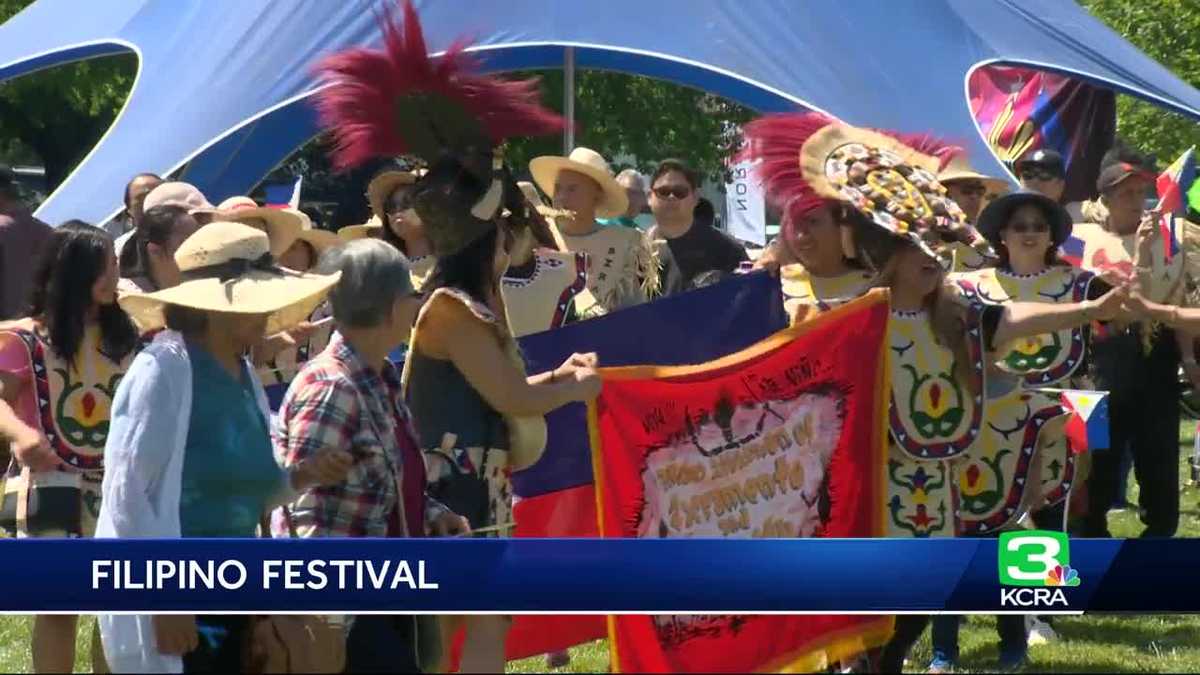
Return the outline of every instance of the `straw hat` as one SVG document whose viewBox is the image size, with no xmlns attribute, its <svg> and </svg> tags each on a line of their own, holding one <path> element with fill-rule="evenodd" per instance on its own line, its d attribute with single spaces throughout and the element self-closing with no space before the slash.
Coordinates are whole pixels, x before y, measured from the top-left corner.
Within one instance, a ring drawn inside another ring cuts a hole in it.
<svg viewBox="0 0 1200 675">
<path fill-rule="evenodd" d="M 267 335 L 290 328 L 307 319 L 329 290 L 340 278 L 340 273 L 321 275 L 295 272 L 275 265 L 271 256 L 268 235 L 255 228 L 235 222 L 214 222 L 199 229 L 182 244 L 174 257 L 184 280 L 179 285 L 151 293 L 129 293 L 119 298 L 120 305 L 144 331 L 164 326 L 163 310 L 166 305 L 175 305 L 205 311 L 253 315 L 269 314 Z"/>
<path fill-rule="evenodd" d="M 300 217 L 302 222 L 302 228 L 297 237 L 300 240 L 307 242 L 313 249 L 318 258 L 327 250 L 342 243 L 341 239 L 334 233 L 315 227 L 308 215 L 301 211 L 289 208 L 281 209 L 293 213 Z"/>
<path fill-rule="evenodd" d="M 387 216 L 384 209 L 387 200 L 398 187 L 412 185 L 427 172 L 423 169 L 412 171 L 404 171 L 390 170 L 380 173 L 371 180 L 367 188 L 367 198 L 373 215 L 383 221 Z"/>
<path fill-rule="evenodd" d="M 244 196 L 235 196 L 222 201 L 217 208 L 217 219 L 229 222 L 244 222 L 250 219 L 262 219 L 266 224 L 270 241 L 270 251 L 273 256 L 278 257 L 288 250 L 300 235 L 307 219 L 301 212 L 291 209 L 261 207 L 252 198 Z"/>
<path fill-rule="evenodd" d="M 376 216 L 372 216 L 367 222 L 361 224 L 342 227 L 337 232 L 337 236 L 342 242 L 347 242 L 359 239 L 380 236 L 383 226 L 381 220 Z"/>
<path fill-rule="evenodd" d="M 965 157 L 957 154 L 937 176 L 938 181 L 944 185 L 954 181 L 973 180 L 979 181 L 984 184 L 987 196 L 992 197 L 1006 194 L 1012 190 L 1011 184 L 1006 180 L 982 174 L 972 169 Z"/>
<path fill-rule="evenodd" d="M 583 174 L 595 180 L 603 190 L 603 195 L 596 209 L 596 216 L 607 218 L 623 215 L 628 208 L 628 196 L 626 190 L 616 181 L 606 160 L 596 151 L 583 147 L 577 147 L 568 157 L 556 156 L 543 156 L 533 159 L 530 164 L 530 171 L 535 182 L 545 194 L 552 196 L 554 192 L 554 186 L 558 173 L 564 169 Z"/>
</svg>

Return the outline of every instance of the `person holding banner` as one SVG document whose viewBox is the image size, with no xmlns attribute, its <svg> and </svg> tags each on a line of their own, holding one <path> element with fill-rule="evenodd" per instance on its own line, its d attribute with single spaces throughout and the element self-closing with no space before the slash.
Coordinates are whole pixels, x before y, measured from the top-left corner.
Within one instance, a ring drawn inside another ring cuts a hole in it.
<svg viewBox="0 0 1200 675">
<path fill-rule="evenodd" d="M 903 137 L 846 126 L 822 115 L 811 114 L 768 116 L 747 126 L 769 196 L 779 204 L 797 203 L 817 206 L 826 200 L 845 203 L 865 217 L 853 220 L 845 250 L 876 274 L 876 283 L 892 290 L 892 311 L 889 327 L 893 367 L 888 463 L 880 468 L 886 484 L 887 530 L 891 536 L 918 537 L 992 534 L 1012 525 L 1032 505 L 1048 498 L 1041 481 L 1027 480 L 1042 451 L 1038 430 L 1046 422 L 1064 413 L 1058 404 L 1032 411 L 1007 405 L 994 410 L 985 396 L 987 352 L 1018 339 L 1111 318 L 1120 312 L 1127 291 L 1117 290 L 1099 299 L 1060 305 L 1017 302 L 991 306 L 946 280 L 946 263 L 937 253 L 947 240 L 960 239 L 968 227 L 965 216 L 936 179 L 941 148 L 925 137 L 907 142 Z M 879 656 L 883 672 L 899 672 L 904 657 L 928 622 L 928 617 L 898 617 L 895 634 Z M 1024 622 L 1013 639 L 1012 661 L 1024 660 Z M 1025 440 L 1014 452 L 1004 438 L 1014 433 Z M 1065 479 L 1051 489 L 1070 487 Z"/>
<path fill-rule="evenodd" d="M 403 392 L 413 413 L 418 441 L 427 458 L 432 495 L 468 520 L 473 528 L 506 535 L 512 526 L 510 473 L 535 462 L 546 445 L 545 413 L 571 402 L 592 399 L 600 389 L 595 355 L 574 355 L 556 371 L 526 377 L 524 362 L 507 325 L 499 281 L 507 269 L 515 231 L 530 226 L 533 210 L 497 148 L 507 137 L 556 133 L 564 127 L 562 118 L 539 104 L 537 80 L 507 81 L 481 73 L 461 40 L 432 62 L 413 4 L 405 1 L 401 21 L 391 14 L 382 17 L 383 49 L 354 49 L 327 57 L 319 66 L 329 84 L 318 92 L 316 102 L 322 122 L 335 136 L 334 166 L 345 170 L 378 156 L 415 155 L 430 167 L 411 192 L 412 205 L 422 222 L 437 260 L 433 274 L 423 289 L 429 296 L 416 321 L 402 376 Z M 502 672 L 509 621 L 506 617 L 475 616 L 446 623 L 447 639 L 462 626 L 466 634 L 462 672 Z M 610 195 L 592 175 L 603 177 L 602 158 L 593 153 L 592 172 L 579 176 L 575 222 L 593 229 L 596 206 Z M 612 239 L 613 270 L 603 287 L 617 297 L 639 283 L 621 276 L 628 261 L 616 257 L 635 253 Z M 555 161 L 544 164 L 552 178 L 574 174 Z M 625 192 L 613 181 L 620 204 L 605 215 L 617 215 L 624 210 Z M 641 234 L 624 228 L 605 228 L 603 232 L 623 233 L 641 242 Z M 546 172 L 534 171 L 547 190 Z M 581 231 L 578 238 L 596 240 Z"/>
<path fill-rule="evenodd" d="M 0 526 L 12 537 L 90 537 L 94 533 L 101 503 L 100 486 L 105 467 L 102 453 L 108 430 L 112 390 L 128 368 L 137 340 L 137 330 L 127 314 L 116 304 L 117 262 L 111 237 L 103 230 L 78 221 L 69 221 L 52 231 L 33 274 L 30 317 L 0 324 L 0 440 L 11 452 L 0 502 Z M 69 672 L 74 664 L 77 617 L 69 615 L 38 615 L 32 628 L 32 661 L 36 672 Z M 92 651 L 93 666 L 102 670 L 104 660 L 98 649 Z"/>
<path fill-rule="evenodd" d="M 353 459 L 342 448 L 323 451 L 285 471 L 275 463 L 270 442 L 265 394 L 244 354 L 266 334 L 286 329 L 308 316 L 339 277 L 298 273 L 273 265 L 267 234 L 243 224 L 217 221 L 200 229 L 182 244 L 175 256 L 183 282 L 157 292 L 124 294 L 118 302 L 140 325 L 151 329 L 166 326 L 134 360 L 113 399 L 111 424 L 104 451 L 106 471 L 96 537 L 111 538 L 252 537 L 268 509 L 291 500 L 292 491 L 343 481 Z M 241 668 L 241 647 L 248 625 L 246 616 L 193 617 L 189 615 L 137 616 L 100 615 L 99 624 L 105 652 L 115 672 L 235 671 Z M 197 636 L 200 627 L 218 638 L 201 644 Z"/>
</svg>

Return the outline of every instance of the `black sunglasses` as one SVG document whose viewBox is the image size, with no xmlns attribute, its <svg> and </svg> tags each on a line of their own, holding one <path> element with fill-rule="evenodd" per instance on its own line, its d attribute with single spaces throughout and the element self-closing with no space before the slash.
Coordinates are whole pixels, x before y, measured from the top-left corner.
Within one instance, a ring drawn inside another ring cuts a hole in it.
<svg viewBox="0 0 1200 675">
<path fill-rule="evenodd" d="M 1062 178 L 1058 173 L 1049 169 L 1037 168 L 1026 168 L 1019 173 L 1022 180 L 1052 180 Z"/>
<path fill-rule="evenodd" d="M 663 186 L 652 189 L 659 198 L 665 199 L 673 197 L 676 199 L 685 199 L 691 192 L 691 188 L 684 186 Z"/>
</svg>

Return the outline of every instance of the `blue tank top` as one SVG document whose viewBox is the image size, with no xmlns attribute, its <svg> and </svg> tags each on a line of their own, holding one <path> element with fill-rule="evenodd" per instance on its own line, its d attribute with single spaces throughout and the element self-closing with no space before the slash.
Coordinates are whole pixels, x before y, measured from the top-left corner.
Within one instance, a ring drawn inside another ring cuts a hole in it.
<svg viewBox="0 0 1200 675">
<path fill-rule="evenodd" d="M 243 363 L 241 382 L 234 379 L 209 352 L 194 343 L 187 342 L 187 352 L 192 371 L 192 402 L 183 464 L 180 506 L 181 533 L 183 537 L 252 537 L 269 499 L 285 488 L 286 473 L 275 462 L 267 424 L 255 399 L 250 372 Z"/>
</svg>

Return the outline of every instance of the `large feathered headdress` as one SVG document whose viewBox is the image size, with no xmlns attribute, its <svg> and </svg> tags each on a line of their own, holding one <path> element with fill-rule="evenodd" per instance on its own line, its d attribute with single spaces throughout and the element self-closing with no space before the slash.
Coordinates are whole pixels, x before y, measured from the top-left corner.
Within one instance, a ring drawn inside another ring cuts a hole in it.
<svg viewBox="0 0 1200 675">
<path fill-rule="evenodd" d="M 823 205 L 844 203 L 890 234 L 908 238 L 928 249 L 948 235 L 970 232 L 965 215 L 936 178 L 941 167 L 963 151 L 928 135 L 906 135 L 853 127 L 817 112 L 767 115 L 744 126 L 746 145 L 741 158 L 759 161 L 756 170 L 763 183 L 768 200 L 782 211 L 785 241 L 793 237 L 796 219 Z"/>
<path fill-rule="evenodd" d="M 459 251 L 492 229 L 504 205 L 518 205 L 519 192 L 495 150 L 506 138 L 554 133 L 563 129 L 564 119 L 540 104 L 537 79 L 507 80 L 483 74 L 479 59 L 465 51 L 469 44 L 460 38 L 436 59 L 430 57 L 419 20 L 410 0 L 404 1 L 402 21 L 397 21 L 395 9 L 388 7 L 380 18 L 383 39 L 383 49 L 353 48 L 325 58 L 317 70 L 330 83 L 315 96 L 321 125 L 333 132 L 333 164 L 340 170 L 354 167 L 376 156 L 414 155 L 430 168 L 414 190 L 414 205 L 428 229 L 436 254 L 445 256 Z"/>
</svg>

